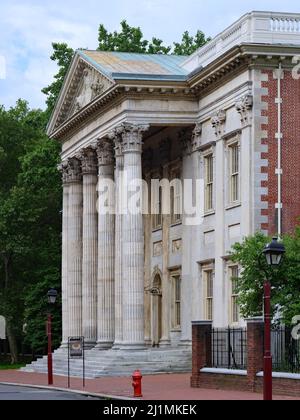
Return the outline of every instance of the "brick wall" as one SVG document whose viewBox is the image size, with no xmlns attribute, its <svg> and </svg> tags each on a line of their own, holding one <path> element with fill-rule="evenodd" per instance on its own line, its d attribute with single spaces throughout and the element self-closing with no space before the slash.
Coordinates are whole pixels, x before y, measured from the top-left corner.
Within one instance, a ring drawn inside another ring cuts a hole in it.
<svg viewBox="0 0 300 420">
<path fill-rule="evenodd" d="M 262 319 L 253 319 L 247 321 L 247 334 L 248 358 L 247 375 L 242 375 L 234 374 L 216 373 L 215 371 L 212 373 L 200 371 L 205 367 L 211 367 L 211 357 L 212 343 L 208 338 L 211 333 L 212 327 L 211 323 L 203 322 L 194 322 L 192 327 L 193 331 L 193 350 L 192 354 L 193 362 L 193 370 L 191 380 L 191 385 L 193 388 L 214 389 L 244 391 L 250 391 L 259 393 L 263 393 L 263 378 L 256 375 L 263 370 L 263 337 L 264 325 Z M 273 378 L 273 395 L 300 397 L 300 381 L 295 379 Z"/>
<path fill-rule="evenodd" d="M 292 72 L 285 70 L 282 82 L 282 130 L 283 134 L 282 149 L 282 165 L 283 169 L 282 188 L 282 195 L 283 209 L 282 224 L 284 233 L 293 232 L 297 220 L 300 216 L 300 161 L 298 157 L 300 154 L 300 80 L 293 79 Z M 277 166 L 277 149 L 278 143 L 275 137 L 277 130 L 278 123 L 277 119 L 278 111 L 278 107 L 275 101 L 277 94 L 277 80 L 273 76 L 273 70 L 263 70 L 262 73 L 266 75 L 269 80 L 262 82 L 262 87 L 268 89 L 268 96 L 262 97 L 262 101 L 268 104 L 268 109 L 261 112 L 263 116 L 268 117 L 268 124 L 263 124 L 261 128 L 268 132 L 268 138 L 262 140 L 262 144 L 268 145 L 268 152 L 263 154 L 262 159 L 268 160 L 268 167 L 263 167 L 261 172 L 267 172 L 268 176 L 268 181 L 263 181 L 262 188 L 268 188 L 268 195 L 262 197 L 262 201 L 268 201 L 268 209 L 262 210 L 262 215 L 268 217 L 268 223 L 261 226 L 261 230 L 266 230 L 271 235 L 277 232 L 277 212 L 275 205 L 277 202 L 277 176 L 275 173 Z"/>
</svg>

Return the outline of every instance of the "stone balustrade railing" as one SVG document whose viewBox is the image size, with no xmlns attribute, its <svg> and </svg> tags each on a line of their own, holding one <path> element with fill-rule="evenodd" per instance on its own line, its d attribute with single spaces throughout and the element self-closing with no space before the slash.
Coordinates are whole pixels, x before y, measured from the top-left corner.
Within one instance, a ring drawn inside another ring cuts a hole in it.
<svg viewBox="0 0 300 420">
<path fill-rule="evenodd" d="M 210 42 L 196 52 L 184 62 L 182 66 L 191 72 L 200 66 L 204 67 L 230 49 L 236 45 L 244 43 L 279 44 L 289 44 L 300 45 L 300 14 L 279 13 L 265 12 L 252 12 L 245 15 L 224 31 L 218 35 Z"/>
</svg>

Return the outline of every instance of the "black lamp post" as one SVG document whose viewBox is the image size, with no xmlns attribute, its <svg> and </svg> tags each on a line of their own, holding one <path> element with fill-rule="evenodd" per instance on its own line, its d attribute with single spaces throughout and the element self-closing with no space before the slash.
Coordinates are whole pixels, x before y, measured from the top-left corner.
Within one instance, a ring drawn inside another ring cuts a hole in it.
<svg viewBox="0 0 300 420">
<path fill-rule="evenodd" d="M 271 284 L 270 280 L 266 280 L 264 284 L 264 308 L 265 330 L 265 338 L 264 361 L 264 401 L 271 401 L 273 397 L 272 380 L 272 363 L 271 340 L 271 318 L 272 320 L 271 311 Z M 283 259 L 285 252 L 285 248 L 282 243 L 278 242 L 278 238 L 275 237 L 264 249 L 263 254 L 265 255 L 268 265 L 272 267 L 278 267 L 281 263 Z"/>
<path fill-rule="evenodd" d="M 47 319 L 47 325 L 48 347 L 48 385 L 53 385 L 53 370 L 52 349 L 52 316 L 50 312 L 51 311 L 49 311 Z M 55 305 L 58 294 L 56 290 L 54 289 L 50 289 L 47 294 L 48 300 L 49 305 Z"/>
</svg>

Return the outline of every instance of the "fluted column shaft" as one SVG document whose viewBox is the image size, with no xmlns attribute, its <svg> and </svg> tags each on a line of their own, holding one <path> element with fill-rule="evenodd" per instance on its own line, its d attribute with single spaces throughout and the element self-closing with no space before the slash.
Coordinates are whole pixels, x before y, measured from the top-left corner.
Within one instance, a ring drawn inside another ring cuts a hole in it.
<svg viewBox="0 0 300 420">
<path fill-rule="evenodd" d="M 83 184 L 83 249 L 82 272 L 82 315 L 83 335 L 85 338 L 86 347 L 91 348 L 96 345 L 97 337 L 97 283 L 98 235 L 97 193 L 97 183 L 98 179 L 97 170 L 97 161 L 95 152 L 90 149 L 86 149 L 80 156 L 82 164 Z"/>
<path fill-rule="evenodd" d="M 67 302 L 68 302 L 67 296 L 68 280 L 68 211 L 69 189 L 68 178 L 67 165 L 65 161 L 58 169 L 62 172 L 63 182 L 63 191 L 62 214 L 62 270 L 61 274 L 62 278 L 62 347 L 66 347 L 68 343 L 69 332 L 68 331 L 69 327 L 68 312 Z"/>
<path fill-rule="evenodd" d="M 115 156 L 116 160 L 115 171 L 115 184 L 116 188 L 115 201 L 116 205 L 115 228 L 115 336 L 114 349 L 118 349 L 123 341 L 123 327 L 122 304 L 122 279 L 123 275 L 122 262 L 122 216 L 121 212 L 122 208 L 121 198 L 122 190 L 121 191 L 122 185 L 121 178 L 124 167 L 124 158 L 121 139 L 116 132 L 114 135 L 115 147 Z"/>
<path fill-rule="evenodd" d="M 131 212 L 129 208 L 124 216 L 122 225 L 123 251 L 122 265 L 123 271 L 123 342 L 122 347 L 133 349 L 144 348 L 145 344 L 144 339 L 144 231 L 142 209 L 142 204 L 139 211 Z M 142 134 L 148 127 L 129 125 L 125 124 L 123 134 L 124 168 L 129 185 L 134 181 L 142 181 Z"/>
<path fill-rule="evenodd" d="M 114 163 L 112 142 L 101 140 L 98 145 L 97 150 L 99 170 L 98 189 L 99 193 L 98 202 L 98 280 L 97 284 L 98 306 L 98 331 L 97 348 L 102 349 L 107 349 L 112 347 L 115 340 L 115 315 L 114 282 L 115 268 L 114 264 L 115 260 L 115 233 L 114 196 L 115 192 L 113 183 L 114 179 Z"/>
<path fill-rule="evenodd" d="M 82 199 L 82 179 L 80 163 L 76 158 L 69 161 L 69 195 L 68 218 L 68 247 L 67 251 L 68 257 L 68 280 L 67 301 L 69 324 L 68 334 L 75 337 L 82 336 Z"/>
</svg>

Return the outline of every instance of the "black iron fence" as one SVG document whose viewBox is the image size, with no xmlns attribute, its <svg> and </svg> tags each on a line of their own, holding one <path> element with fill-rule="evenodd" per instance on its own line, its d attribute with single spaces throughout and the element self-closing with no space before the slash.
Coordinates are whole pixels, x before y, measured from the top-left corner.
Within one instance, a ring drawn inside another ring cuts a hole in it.
<svg viewBox="0 0 300 420">
<path fill-rule="evenodd" d="M 213 329 L 211 333 L 211 341 L 212 351 L 210 367 L 215 368 L 221 368 L 237 370 L 247 370 L 247 329 L 227 328 L 229 329 Z"/>
<path fill-rule="evenodd" d="M 292 335 L 292 329 L 287 327 L 280 327 L 272 329 L 272 346 L 273 366 L 273 370 L 277 372 L 292 373 L 300 373 L 300 340 L 295 340 Z"/>
</svg>

